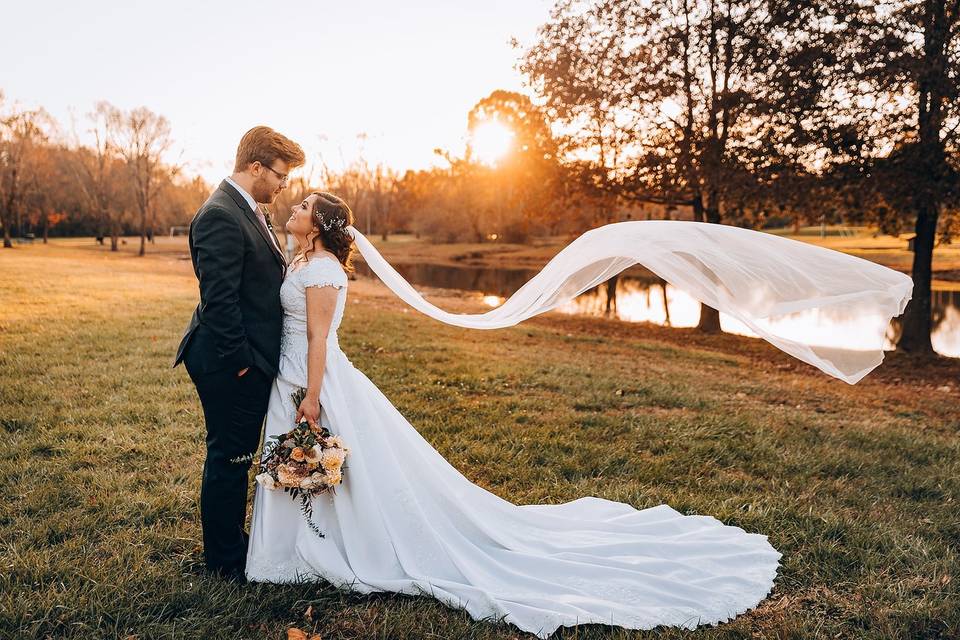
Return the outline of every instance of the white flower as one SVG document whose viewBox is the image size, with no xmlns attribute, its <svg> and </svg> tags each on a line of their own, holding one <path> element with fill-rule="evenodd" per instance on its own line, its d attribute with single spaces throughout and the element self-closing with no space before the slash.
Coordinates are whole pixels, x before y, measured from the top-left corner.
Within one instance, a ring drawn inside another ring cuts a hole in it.
<svg viewBox="0 0 960 640">
<path fill-rule="evenodd" d="M 322 459 L 323 451 L 322 447 L 319 445 L 315 445 L 305 452 L 305 460 L 309 463 L 318 463 Z"/>
<path fill-rule="evenodd" d="M 300 481 L 300 488 L 307 490 L 312 490 L 322 488 L 327 484 L 327 480 L 323 474 L 316 472 Z"/>
<path fill-rule="evenodd" d="M 268 473 L 261 473 L 256 476 L 255 480 L 262 486 L 266 489 L 272 490 L 279 488 L 273 477 Z"/>
</svg>

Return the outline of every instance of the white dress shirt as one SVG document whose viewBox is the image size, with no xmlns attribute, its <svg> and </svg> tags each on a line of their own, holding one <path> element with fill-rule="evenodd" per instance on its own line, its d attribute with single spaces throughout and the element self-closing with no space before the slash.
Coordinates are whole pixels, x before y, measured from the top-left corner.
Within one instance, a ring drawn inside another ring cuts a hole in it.
<svg viewBox="0 0 960 640">
<path fill-rule="evenodd" d="M 265 216 L 252 196 L 229 176 L 224 179 L 238 191 L 248 204 L 253 212 L 256 214 L 261 224 L 264 228 L 273 245 L 279 253 L 283 253 L 278 244 L 278 242 L 266 223 Z"/>
</svg>

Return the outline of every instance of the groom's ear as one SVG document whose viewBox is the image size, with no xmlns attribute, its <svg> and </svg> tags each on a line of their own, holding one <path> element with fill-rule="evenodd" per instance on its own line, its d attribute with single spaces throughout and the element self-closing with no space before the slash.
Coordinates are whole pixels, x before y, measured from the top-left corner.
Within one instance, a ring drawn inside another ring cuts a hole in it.
<svg viewBox="0 0 960 640">
<path fill-rule="evenodd" d="M 248 164 L 244 170 L 246 172 L 251 174 L 255 177 L 259 177 L 264 171 L 263 164 L 259 161 L 255 161 Z"/>
</svg>

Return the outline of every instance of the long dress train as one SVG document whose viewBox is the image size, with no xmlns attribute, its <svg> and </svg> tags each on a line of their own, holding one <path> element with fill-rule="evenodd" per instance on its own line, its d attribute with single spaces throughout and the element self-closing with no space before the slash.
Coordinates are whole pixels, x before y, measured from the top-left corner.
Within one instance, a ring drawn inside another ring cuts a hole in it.
<svg viewBox="0 0 960 640">
<path fill-rule="evenodd" d="M 515 505 L 471 483 L 430 446 L 369 379 L 352 365 L 338 344 L 337 335 L 347 297 L 347 277 L 336 259 L 321 256 L 288 273 L 280 293 L 285 314 L 280 373 L 273 386 L 265 428 L 266 437 L 290 430 L 296 413 L 290 394 L 306 384 L 306 286 L 333 286 L 339 290 L 328 342 L 321 396 L 321 422 L 351 447 L 343 482 L 334 495 L 314 499 L 314 520 L 327 537 L 320 539 L 308 528 L 296 503 L 285 493 L 257 486 L 246 571 L 249 580 L 271 582 L 323 579 L 339 587 L 362 592 L 385 591 L 429 595 L 478 619 L 502 620 L 545 638 L 561 626 L 596 623 L 639 629 L 663 625 L 687 627 L 722 622 L 756 606 L 772 588 L 780 556 L 764 535 L 749 533 L 708 516 L 683 515 L 665 505 L 639 510 L 628 505 L 590 496 L 559 505 Z"/>
</svg>

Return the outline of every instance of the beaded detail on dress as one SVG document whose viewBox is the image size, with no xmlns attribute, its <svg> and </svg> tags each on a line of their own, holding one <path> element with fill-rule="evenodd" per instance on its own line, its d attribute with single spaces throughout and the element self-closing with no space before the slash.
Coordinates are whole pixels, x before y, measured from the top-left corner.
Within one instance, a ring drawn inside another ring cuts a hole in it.
<svg viewBox="0 0 960 640">
<path fill-rule="evenodd" d="M 338 296 L 327 339 L 328 356 L 331 352 L 340 351 L 337 332 L 343 317 L 347 293 L 347 277 L 339 262 L 332 258 L 324 256 L 310 259 L 307 263 L 295 269 L 289 269 L 280 290 L 280 298 L 284 313 L 281 337 L 280 377 L 299 386 L 307 386 L 307 373 L 305 367 L 308 346 L 307 335 L 306 288 L 313 287 L 331 286 L 338 289 Z"/>
</svg>

